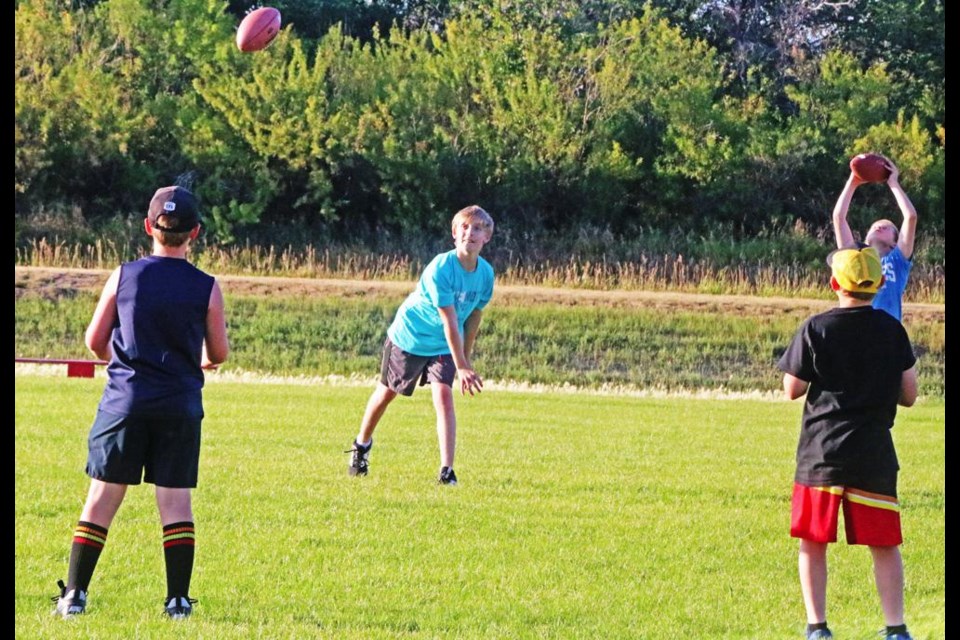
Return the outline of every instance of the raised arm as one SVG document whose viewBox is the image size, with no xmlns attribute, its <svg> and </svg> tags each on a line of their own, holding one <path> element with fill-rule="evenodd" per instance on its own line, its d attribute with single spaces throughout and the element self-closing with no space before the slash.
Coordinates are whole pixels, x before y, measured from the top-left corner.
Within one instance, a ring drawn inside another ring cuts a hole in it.
<svg viewBox="0 0 960 640">
<path fill-rule="evenodd" d="M 101 360 L 110 360 L 112 353 L 110 341 L 113 327 L 117 319 L 117 311 L 116 300 L 120 271 L 119 266 L 109 277 L 104 287 L 90 323 L 85 331 L 85 346 Z"/>
<path fill-rule="evenodd" d="M 853 247 L 856 242 L 847 220 L 848 210 L 855 190 L 863 182 L 851 171 L 850 175 L 835 205 L 832 216 L 837 248 Z"/>
<path fill-rule="evenodd" d="M 482 390 L 483 382 L 479 375 L 474 371 L 465 351 L 465 341 L 459 330 L 455 307 L 452 305 L 438 308 L 446 339 L 457 370 L 462 394 L 468 392 L 472 395 Z M 476 334 L 474 329 L 474 336 L 471 340 L 471 347 Z M 479 323 L 477 319 L 477 327 Z"/>
<path fill-rule="evenodd" d="M 887 184 L 894 196 L 903 218 L 898 237 L 897 245 L 906 259 L 911 259 L 914 249 L 917 220 L 917 214 L 914 206 L 899 182 L 899 170 L 893 162 L 885 158 L 887 166 L 890 171 L 890 175 L 887 180 Z"/>
<path fill-rule="evenodd" d="M 224 300 L 219 283 L 215 281 L 210 296 L 206 320 L 206 326 L 201 365 L 205 369 L 214 369 L 228 358 L 229 350 L 229 343 L 227 335 Z"/>
</svg>

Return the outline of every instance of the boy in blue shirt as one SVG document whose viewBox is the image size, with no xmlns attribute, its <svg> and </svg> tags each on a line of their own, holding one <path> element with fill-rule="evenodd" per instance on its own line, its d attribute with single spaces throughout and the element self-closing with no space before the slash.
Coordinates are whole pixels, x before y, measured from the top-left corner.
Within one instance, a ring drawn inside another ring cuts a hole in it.
<svg viewBox="0 0 960 640">
<path fill-rule="evenodd" d="M 903 216 L 903 221 L 899 231 L 892 221 L 885 219 L 877 220 L 869 227 L 864 244 L 874 247 L 880 256 L 885 281 L 873 300 L 873 307 L 887 312 L 902 322 L 902 298 L 912 266 L 911 260 L 914 250 L 917 215 L 915 208 L 899 183 L 899 170 L 889 158 L 884 158 L 890 173 L 887 183 Z M 857 245 L 847 220 L 847 214 L 854 190 L 863 182 L 852 171 L 834 208 L 833 220 L 837 249 L 851 248 Z"/>
<path fill-rule="evenodd" d="M 436 414 L 441 466 L 437 482 L 446 485 L 457 485 L 457 478 L 453 469 L 456 438 L 456 421 L 453 399 L 453 381 L 458 377 L 461 394 L 473 395 L 482 391 L 483 381 L 474 369 L 470 358 L 477 335 L 483 310 L 493 296 L 494 270 L 479 254 L 493 234 L 494 221 L 486 211 L 475 205 L 459 210 L 452 219 L 452 233 L 456 249 L 437 255 L 425 268 L 415 289 L 400 306 L 388 330 L 383 349 L 380 381 L 368 401 L 358 434 L 353 443 L 349 474 L 353 476 L 367 475 L 373 434 L 388 405 L 399 395 L 411 396 L 416 386 L 430 385 Z"/>
</svg>

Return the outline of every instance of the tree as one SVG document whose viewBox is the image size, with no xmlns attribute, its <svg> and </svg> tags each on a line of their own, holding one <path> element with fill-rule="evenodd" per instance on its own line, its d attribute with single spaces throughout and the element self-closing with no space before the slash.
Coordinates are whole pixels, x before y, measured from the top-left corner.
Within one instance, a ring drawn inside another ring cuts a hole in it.
<svg viewBox="0 0 960 640">
<path fill-rule="evenodd" d="M 864 66 L 884 63 L 898 88 L 892 99 L 893 108 L 917 112 L 921 117 L 924 125 L 932 134 L 945 120 L 945 4 L 940 0 L 861 0 L 852 19 L 843 23 L 840 37 L 844 50 L 851 51 Z"/>
</svg>

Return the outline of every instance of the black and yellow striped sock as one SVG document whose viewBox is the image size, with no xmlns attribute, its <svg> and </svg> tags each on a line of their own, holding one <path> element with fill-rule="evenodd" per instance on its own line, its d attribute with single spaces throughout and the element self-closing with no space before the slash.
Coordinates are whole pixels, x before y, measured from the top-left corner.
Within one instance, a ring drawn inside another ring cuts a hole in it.
<svg viewBox="0 0 960 640">
<path fill-rule="evenodd" d="M 88 592 L 88 587 L 107 538 L 108 529 L 86 521 L 78 521 L 74 534 L 71 549 L 68 574 L 67 589 L 79 589 Z"/>
<path fill-rule="evenodd" d="M 163 526 L 163 541 L 167 581 L 167 597 L 188 597 L 194 562 L 195 544 L 195 530 L 193 522 L 178 522 Z"/>
</svg>

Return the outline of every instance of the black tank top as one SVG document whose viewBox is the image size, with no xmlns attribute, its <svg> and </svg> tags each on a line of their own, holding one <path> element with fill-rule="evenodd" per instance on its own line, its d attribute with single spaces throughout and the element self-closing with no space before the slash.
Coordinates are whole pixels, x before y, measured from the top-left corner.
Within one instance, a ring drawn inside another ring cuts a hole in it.
<svg viewBox="0 0 960 640">
<path fill-rule="evenodd" d="M 150 256 L 121 265 L 116 301 L 118 318 L 111 335 L 112 357 L 107 367 L 108 379 L 99 407 L 102 411 L 122 415 L 147 414 L 203 417 L 202 390 L 205 375 L 200 367 L 207 312 L 214 279 L 184 259 Z"/>
</svg>

